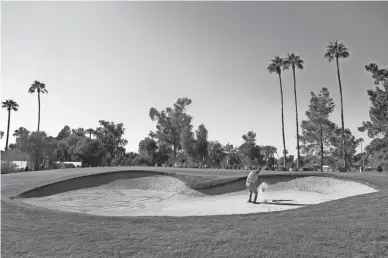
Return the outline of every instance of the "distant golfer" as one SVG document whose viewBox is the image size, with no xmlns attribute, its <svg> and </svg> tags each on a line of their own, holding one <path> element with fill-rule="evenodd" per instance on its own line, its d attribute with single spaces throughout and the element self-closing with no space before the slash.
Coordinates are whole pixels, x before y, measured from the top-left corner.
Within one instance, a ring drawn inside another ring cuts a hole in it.
<svg viewBox="0 0 388 258">
<path fill-rule="evenodd" d="M 249 174 L 246 181 L 246 185 L 250 192 L 249 198 L 248 202 L 252 202 L 251 200 L 252 196 L 252 192 L 255 193 L 255 197 L 254 198 L 253 203 L 256 203 L 257 199 L 258 191 L 257 192 L 258 184 L 258 176 L 261 170 L 261 166 L 259 166 L 255 169 L 257 170 L 252 170 Z"/>
</svg>

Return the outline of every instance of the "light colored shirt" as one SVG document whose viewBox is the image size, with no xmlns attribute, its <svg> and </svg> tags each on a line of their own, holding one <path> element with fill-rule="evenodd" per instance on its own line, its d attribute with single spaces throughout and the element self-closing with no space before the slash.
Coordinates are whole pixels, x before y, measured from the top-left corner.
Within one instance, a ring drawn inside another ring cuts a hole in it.
<svg viewBox="0 0 388 258">
<path fill-rule="evenodd" d="M 250 183 L 256 183 L 256 182 L 258 179 L 258 173 L 257 175 L 256 171 L 251 171 L 248 176 L 246 181 Z"/>
</svg>

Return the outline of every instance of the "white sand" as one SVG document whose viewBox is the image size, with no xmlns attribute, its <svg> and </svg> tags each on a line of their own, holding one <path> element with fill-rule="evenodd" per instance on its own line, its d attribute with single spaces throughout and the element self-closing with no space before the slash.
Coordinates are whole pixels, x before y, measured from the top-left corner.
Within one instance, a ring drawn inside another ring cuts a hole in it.
<svg viewBox="0 0 388 258">
<path fill-rule="evenodd" d="M 282 182 L 270 185 L 262 192 L 264 184 L 260 185 L 258 201 L 263 203 L 266 199 L 269 203 L 252 204 L 247 202 L 249 194 L 248 190 L 218 195 L 205 195 L 189 188 L 182 182 L 175 178 L 164 176 L 157 176 L 135 179 L 118 180 L 98 187 L 77 190 L 44 197 L 23 199 L 24 202 L 38 206 L 65 211 L 110 216 L 193 216 L 214 215 L 255 213 L 277 211 L 296 208 L 357 195 L 377 192 L 373 188 L 359 183 L 322 177 L 307 177 L 295 179 L 287 182 Z"/>
</svg>

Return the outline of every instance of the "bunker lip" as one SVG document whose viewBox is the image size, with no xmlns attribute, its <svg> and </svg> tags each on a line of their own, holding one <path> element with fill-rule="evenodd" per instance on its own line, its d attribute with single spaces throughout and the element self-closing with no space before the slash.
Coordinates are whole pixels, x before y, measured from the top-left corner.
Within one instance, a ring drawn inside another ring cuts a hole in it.
<svg viewBox="0 0 388 258">
<path fill-rule="evenodd" d="M 188 171 L 181 173 L 168 172 L 149 169 L 134 169 L 132 170 L 110 171 L 106 171 L 99 173 L 92 173 L 78 174 L 70 176 L 65 176 L 46 182 L 34 186 L 9 196 L 10 199 L 41 197 L 60 193 L 64 192 L 77 190 L 85 188 L 95 187 L 112 182 L 113 181 L 123 179 L 132 179 L 153 176 L 167 176 L 180 179 L 182 176 L 197 177 L 195 176 L 206 177 L 211 177 L 213 174 L 204 174 L 194 175 Z M 230 180 L 225 180 L 225 182 L 218 182 L 201 186 L 187 186 L 193 189 L 209 195 L 217 195 L 229 192 L 231 188 L 226 192 L 224 187 L 232 183 L 242 182 L 246 180 L 246 175 L 240 171 L 241 175 L 224 175 L 225 179 L 230 177 Z M 269 183 L 283 181 L 288 181 L 295 178 L 312 176 L 331 177 L 335 177 L 334 175 L 326 174 L 320 174 L 313 172 L 291 172 L 265 173 L 265 172 L 259 175 L 259 181 L 265 181 Z M 231 191 L 238 191 L 243 190 L 247 187 L 241 185 L 236 189 Z"/>
<path fill-rule="evenodd" d="M 73 212 L 72 208 L 76 207 L 78 212 L 85 213 L 91 215 L 115 217 L 158 216 L 170 216 L 174 217 L 189 216 L 220 215 L 227 215 L 278 211 L 301 207 L 311 204 L 315 204 L 348 197 L 376 192 L 375 188 L 342 178 L 334 179 L 334 176 L 314 173 L 282 174 L 277 175 L 263 174 L 259 180 L 273 186 L 286 186 L 293 182 L 297 186 L 307 180 L 313 180 L 337 184 L 337 197 L 320 195 L 317 191 L 309 191 L 310 199 L 306 199 L 307 203 L 303 203 L 303 195 L 290 189 L 282 192 L 269 190 L 270 195 L 263 195 L 271 202 L 267 203 L 259 199 L 260 205 L 250 205 L 245 203 L 248 196 L 245 184 L 245 176 L 217 184 L 203 187 L 190 187 L 180 179 L 180 175 L 172 173 L 163 173 L 152 171 L 133 171 L 129 172 L 123 172 L 105 173 L 78 177 L 36 188 L 18 195 L 21 201 L 40 207 L 39 202 L 34 203 L 37 198 L 44 201 L 51 205 L 42 205 L 46 208 L 53 209 L 58 202 L 62 202 L 65 207 L 56 207 L 56 209 L 66 212 Z M 349 193 L 341 194 L 341 186 L 351 185 Z M 73 198 L 82 197 L 72 205 Z M 135 181 L 144 184 L 140 187 L 136 186 Z M 357 187 L 361 189 L 359 193 L 353 190 Z M 296 200 L 286 200 L 290 196 Z M 86 198 L 86 202 L 82 202 L 82 198 Z M 97 202 L 90 201 L 97 198 Z M 310 197 L 315 196 L 316 200 Z M 164 191 L 167 186 L 168 191 Z M 232 206 L 233 210 L 228 208 Z"/>
</svg>

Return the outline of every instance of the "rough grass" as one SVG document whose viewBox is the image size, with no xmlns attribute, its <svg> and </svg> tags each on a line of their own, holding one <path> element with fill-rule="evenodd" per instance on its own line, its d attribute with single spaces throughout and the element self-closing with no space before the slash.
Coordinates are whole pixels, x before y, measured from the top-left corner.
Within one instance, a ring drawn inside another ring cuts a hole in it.
<svg viewBox="0 0 388 258">
<path fill-rule="evenodd" d="M 224 216 L 190 217 L 175 218 L 165 217 L 112 218 L 59 212 L 16 205 L 2 199 L 2 257 L 388 257 L 388 176 L 346 174 L 345 176 L 357 181 L 366 181 L 379 185 L 380 191 L 376 193 L 348 198 L 281 212 Z M 193 177 L 186 175 L 180 177 L 191 186 L 204 187 L 229 180 L 224 176 Z"/>
</svg>

